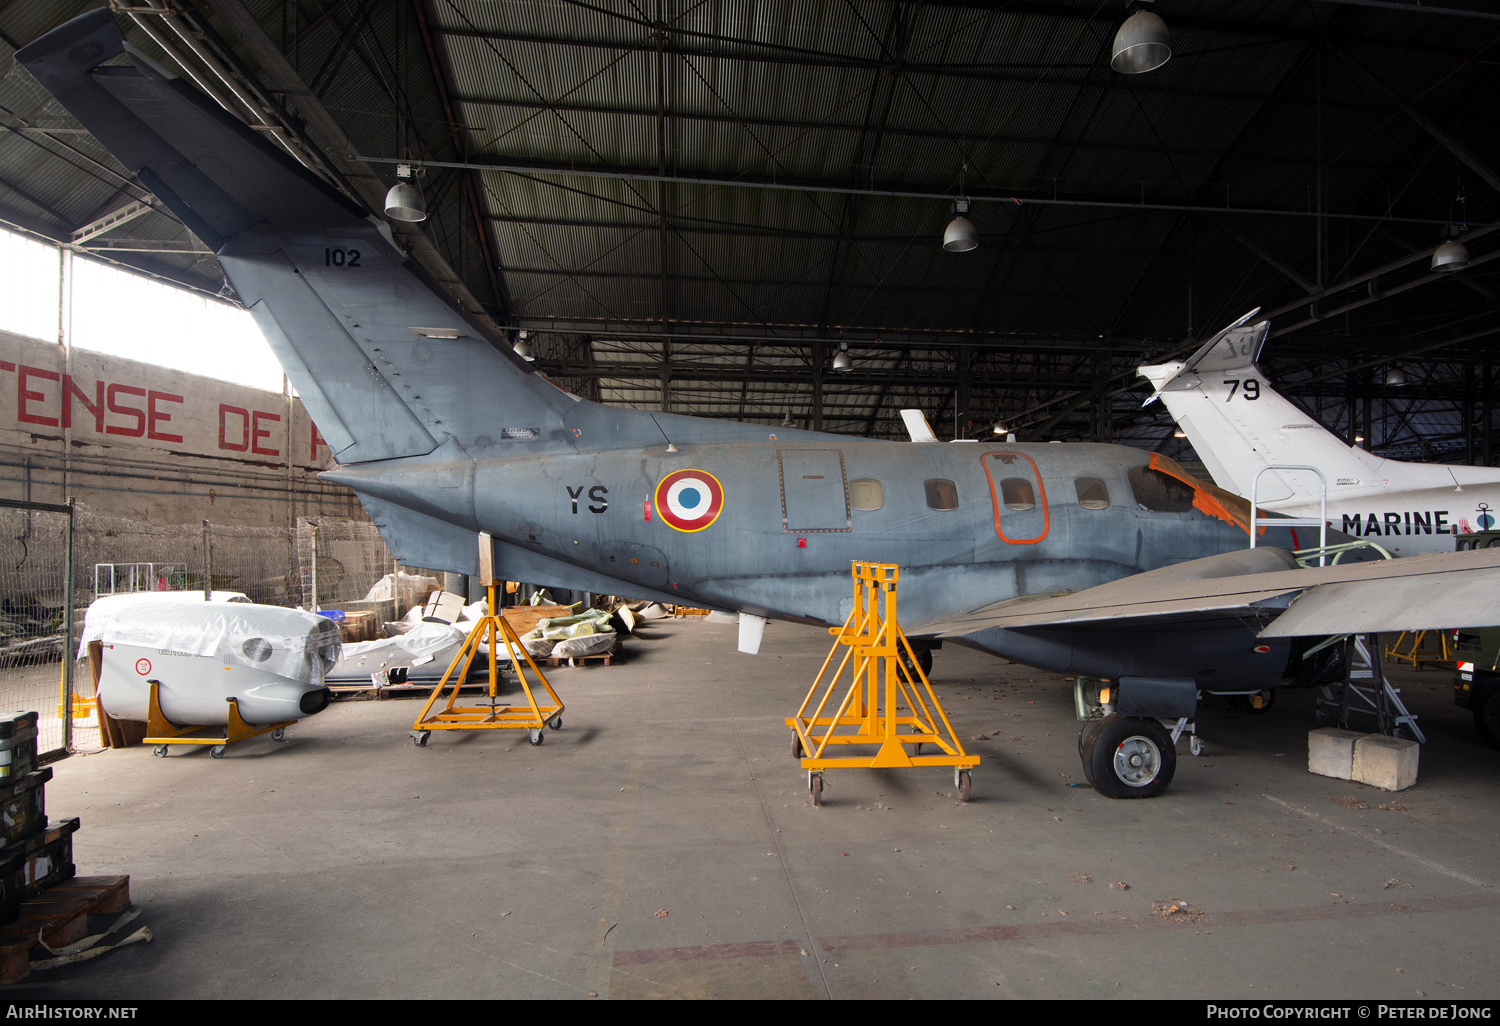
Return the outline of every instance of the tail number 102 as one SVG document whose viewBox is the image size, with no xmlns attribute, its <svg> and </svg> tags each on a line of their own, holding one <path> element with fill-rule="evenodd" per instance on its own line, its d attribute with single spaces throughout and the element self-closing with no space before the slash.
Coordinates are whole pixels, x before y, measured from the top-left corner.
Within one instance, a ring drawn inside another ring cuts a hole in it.
<svg viewBox="0 0 1500 1026">
<path fill-rule="evenodd" d="M 1252 401 L 1260 399 L 1260 382 L 1256 379 L 1225 379 L 1223 383 L 1230 388 L 1225 401 L 1228 402 L 1232 400 L 1237 390 L 1242 387 L 1242 395 L 1244 399 Z"/>
<path fill-rule="evenodd" d="M 325 266 L 340 267 L 360 267 L 361 252 L 357 249 L 325 248 Z"/>
</svg>

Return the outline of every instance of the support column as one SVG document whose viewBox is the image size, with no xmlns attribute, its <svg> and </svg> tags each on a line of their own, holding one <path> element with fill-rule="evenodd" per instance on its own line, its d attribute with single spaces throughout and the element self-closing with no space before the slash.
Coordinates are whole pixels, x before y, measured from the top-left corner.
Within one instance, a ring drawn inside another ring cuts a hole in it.
<svg viewBox="0 0 1500 1026">
<path fill-rule="evenodd" d="M 59 247 L 59 286 L 58 341 L 61 348 L 64 377 L 61 392 L 61 403 L 66 410 L 71 400 L 68 383 L 71 379 L 73 370 L 71 336 L 73 254 L 69 249 Z M 62 417 L 63 431 L 63 450 L 61 462 L 61 491 L 60 502 L 67 503 L 71 484 L 71 460 L 73 455 L 71 418 L 65 415 Z"/>
<path fill-rule="evenodd" d="M 826 351 L 826 342 L 817 339 L 812 346 L 812 393 L 811 429 L 815 431 L 823 431 L 824 395 L 824 382 Z"/>
<path fill-rule="evenodd" d="M 970 383 L 972 364 L 972 351 L 966 347 L 959 350 L 956 355 L 955 363 L 958 373 L 958 382 L 955 400 L 954 438 L 963 438 L 968 436 L 967 426 L 971 398 Z"/>
<path fill-rule="evenodd" d="M 1493 380 L 1491 360 L 1487 356 L 1483 366 L 1481 405 L 1482 409 L 1482 464 L 1491 467 L 1493 458 L 1492 439 L 1492 415 L 1493 411 L 1492 398 Z"/>
<path fill-rule="evenodd" d="M 1462 406 L 1463 412 L 1465 453 L 1465 463 L 1472 466 L 1476 463 L 1475 426 L 1475 365 L 1471 362 L 1464 365 L 1464 393 Z"/>
<path fill-rule="evenodd" d="M 1373 386 L 1373 370 L 1368 368 L 1360 372 L 1361 413 L 1362 431 L 1365 440 L 1364 447 L 1369 450 L 1374 448 L 1372 408 L 1373 404 L 1372 390 Z"/>
</svg>

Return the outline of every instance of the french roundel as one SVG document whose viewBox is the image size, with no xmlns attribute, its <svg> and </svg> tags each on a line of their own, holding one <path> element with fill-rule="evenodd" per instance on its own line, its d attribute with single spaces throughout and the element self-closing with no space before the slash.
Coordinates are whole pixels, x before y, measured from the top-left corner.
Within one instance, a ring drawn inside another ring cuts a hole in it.
<svg viewBox="0 0 1500 1026">
<path fill-rule="evenodd" d="M 686 532 L 697 532 L 709 527 L 718 517 L 723 507 L 723 489 L 717 478 L 704 471 L 694 469 L 678 470 L 661 480 L 655 491 L 655 502 L 661 518 L 672 528 Z"/>
</svg>

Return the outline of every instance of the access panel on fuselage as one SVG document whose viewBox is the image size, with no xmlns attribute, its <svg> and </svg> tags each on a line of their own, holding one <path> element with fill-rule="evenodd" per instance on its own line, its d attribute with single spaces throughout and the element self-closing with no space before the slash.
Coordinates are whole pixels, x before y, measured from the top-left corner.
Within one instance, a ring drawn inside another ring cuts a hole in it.
<svg viewBox="0 0 1500 1026">
<path fill-rule="evenodd" d="M 837 449 L 780 449 L 778 453 L 784 531 L 788 533 L 814 533 L 847 532 L 852 529 L 852 523 L 842 451 Z"/>
<path fill-rule="evenodd" d="M 995 531 L 998 537 L 1010 544 L 1033 544 L 1045 538 L 1051 525 L 1046 495 L 1037 466 L 1030 457 L 1020 453 L 1000 451 L 985 453 L 982 459 L 989 485 Z"/>
</svg>

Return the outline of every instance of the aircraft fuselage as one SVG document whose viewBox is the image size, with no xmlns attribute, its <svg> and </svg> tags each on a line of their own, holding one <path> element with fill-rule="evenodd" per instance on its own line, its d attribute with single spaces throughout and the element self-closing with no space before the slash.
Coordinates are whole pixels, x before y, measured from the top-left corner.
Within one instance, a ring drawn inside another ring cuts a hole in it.
<svg viewBox="0 0 1500 1026">
<path fill-rule="evenodd" d="M 384 501 L 496 538 L 498 573 L 557 586 L 671 600 L 718 609 L 818 624 L 841 624 L 851 609 L 850 562 L 860 559 L 901 565 L 900 616 L 907 632 L 1020 596 L 1076 591 L 1138 573 L 1247 546 L 1244 528 L 1193 506 L 1194 489 L 1149 467 L 1149 453 L 1103 444 L 912 444 L 799 433 L 795 441 L 766 441 L 650 447 L 540 455 L 490 456 L 449 463 L 446 475 L 428 459 L 344 468 L 328 476 L 357 490 L 399 551 L 401 529 L 382 513 Z M 1148 653 L 1130 635 L 1081 639 L 1053 632 L 1039 639 L 1014 634 L 988 648 L 1066 673 L 1163 672 L 1165 652 L 1180 650 L 1188 664 L 1171 666 L 1189 676 L 1233 669 L 1209 666 L 1191 643 L 1154 638 Z M 1261 543 L 1296 547 L 1283 528 Z"/>
</svg>

